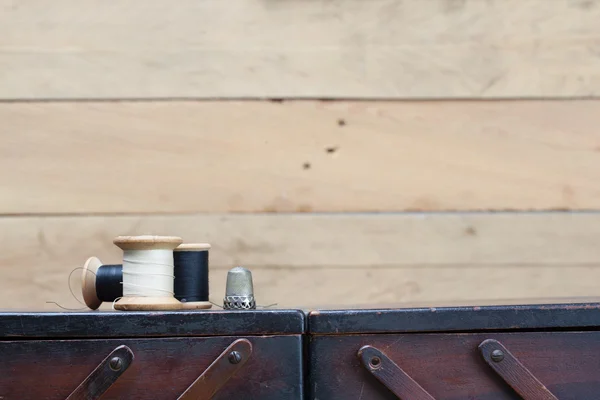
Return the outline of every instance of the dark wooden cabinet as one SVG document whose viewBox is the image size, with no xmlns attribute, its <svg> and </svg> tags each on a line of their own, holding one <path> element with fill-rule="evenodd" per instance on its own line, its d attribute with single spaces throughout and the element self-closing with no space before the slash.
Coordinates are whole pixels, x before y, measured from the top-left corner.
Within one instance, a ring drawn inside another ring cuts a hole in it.
<svg viewBox="0 0 600 400">
<path fill-rule="evenodd" d="M 424 306 L 303 311 L 291 310 L 140 312 L 0 313 L 0 399 L 81 400 L 89 393 L 103 393 L 101 399 L 153 399 L 336 400 L 354 399 L 365 400 L 559 400 L 600 400 L 600 303 L 571 302 L 562 304 L 494 305 L 428 307 Z"/>
<path fill-rule="evenodd" d="M 220 387 L 212 399 L 234 399 L 299 400 L 303 398 L 304 385 L 303 350 L 304 314 L 299 311 L 274 310 L 229 312 L 222 311 L 151 313 L 75 313 L 40 314 L 0 314 L 0 358 L 0 396 L 2 400 L 19 399 L 66 399 L 111 352 L 120 346 L 126 346 L 134 354 L 131 364 L 103 395 L 101 399 L 176 399 L 236 340 L 245 339 L 250 343 L 251 353 L 244 365 Z"/>
<path fill-rule="evenodd" d="M 425 399 L 448 400 L 503 400 L 508 399 L 547 400 L 553 397 L 563 400 L 600 400 L 600 305 L 595 303 L 584 304 L 416 308 L 365 310 L 320 310 L 309 313 L 309 375 L 308 391 L 310 399 L 387 399 L 418 400 Z M 394 389 L 409 394 L 405 397 L 394 394 Z M 491 359 L 493 350 L 495 361 Z"/>
</svg>

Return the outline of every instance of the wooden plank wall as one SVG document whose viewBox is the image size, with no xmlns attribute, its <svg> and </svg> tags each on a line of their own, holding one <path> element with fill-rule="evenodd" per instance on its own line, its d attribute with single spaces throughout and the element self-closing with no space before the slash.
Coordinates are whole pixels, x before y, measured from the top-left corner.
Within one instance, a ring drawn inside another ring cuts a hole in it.
<svg viewBox="0 0 600 400">
<path fill-rule="evenodd" d="M 486 300 L 521 297 L 594 296 L 600 273 L 600 0 L 287 0 L 214 0 L 148 1 L 54 0 L 0 0 L 0 307 L 59 309 L 50 300 L 70 308 L 79 306 L 68 291 L 69 273 L 93 254 L 110 263 L 120 259 L 111 238 L 120 234 L 171 234 L 211 243 L 211 300 L 221 302 L 227 268 L 240 264 L 253 268 L 258 303 L 292 307 L 421 301 Z M 76 294 L 79 288 L 75 273 L 71 282 Z"/>
</svg>

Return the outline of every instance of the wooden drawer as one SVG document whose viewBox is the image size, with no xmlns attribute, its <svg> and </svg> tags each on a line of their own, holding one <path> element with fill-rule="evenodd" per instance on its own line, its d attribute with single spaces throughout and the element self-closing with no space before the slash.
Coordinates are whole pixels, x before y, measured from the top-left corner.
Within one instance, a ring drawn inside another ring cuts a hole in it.
<svg viewBox="0 0 600 400">
<path fill-rule="evenodd" d="M 222 354 L 236 341 L 247 339 L 251 352 L 247 360 L 232 376 L 225 380 L 212 399 L 288 399 L 299 400 L 303 398 L 303 360 L 302 335 L 304 315 L 300 312 L 246 312 L 232 312 L 140 313 L 136 315 L 125 313 L 92 313 L 66 315 L 28 314 L 0 316 L 0 325 L 4 318 L 3 339 L 0 343 L 0 396 L 3 400 L 16 399 L 66 399 L 111 352 L 120 346 L 126 346 L 134 356 L 131 363 L 103 395 L 101 399 L 177 399 Z M 60 332 L 61 338 L 37 338 L 45 326 L 47 331 Z M 101 333 L 102 320 L 106 324 Z"/>
<path fill-rule="evenodd" d="M 598 304 L 571 304 L 492 307 L 471 307 L 318 311 L 309 314 L 310 358 L 309 399 L 377 399 L 495 400 L 516 399 L 537 400 L 553 398 L 539 396 L 546 390 L 561 400 L 587 400 L 600 399 L 600 308 Z M 403 397 L 397 394 L 408 390 L 410 395 Z"/>
</svg>

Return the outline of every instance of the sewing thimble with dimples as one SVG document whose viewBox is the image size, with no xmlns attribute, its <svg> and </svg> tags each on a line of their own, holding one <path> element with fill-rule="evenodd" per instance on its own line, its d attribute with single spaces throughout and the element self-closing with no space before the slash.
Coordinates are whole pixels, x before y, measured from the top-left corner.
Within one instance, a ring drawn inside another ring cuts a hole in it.
<svg viewBox="0 0 600 400">
<path fill-rule="evenodd" d="M 235 267 L 228 272 L 226 286 L 226 291 L 223 303 L 223 308 L 229 310 L 243 310 L 256 309 L 256 305 L 254 297 L 252 275 L 248 269 L 241 267 Z"/>
</svg>

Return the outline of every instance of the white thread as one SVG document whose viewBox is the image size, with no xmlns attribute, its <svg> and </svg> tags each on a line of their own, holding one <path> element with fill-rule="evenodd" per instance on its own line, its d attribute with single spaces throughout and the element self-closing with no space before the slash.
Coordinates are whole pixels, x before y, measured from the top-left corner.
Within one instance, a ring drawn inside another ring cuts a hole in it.
<svg viewBox="0 0 600 400">
<path fill-rule="evenodd" d="M 125 250 L 123 256 L 123 297 L 173 297 L 174 293 L 174 272 L 173 251 L 164 249 L 152 249 L 148 250 Z"/>
<path fill-rule="evenodd" d="M 121 297 L 117 297 L 112 303 L 112 310 L 115 311 L 116 311 L 115 307 L 115 303 L 119 300 L 123 298 Z"/>
</svg>

